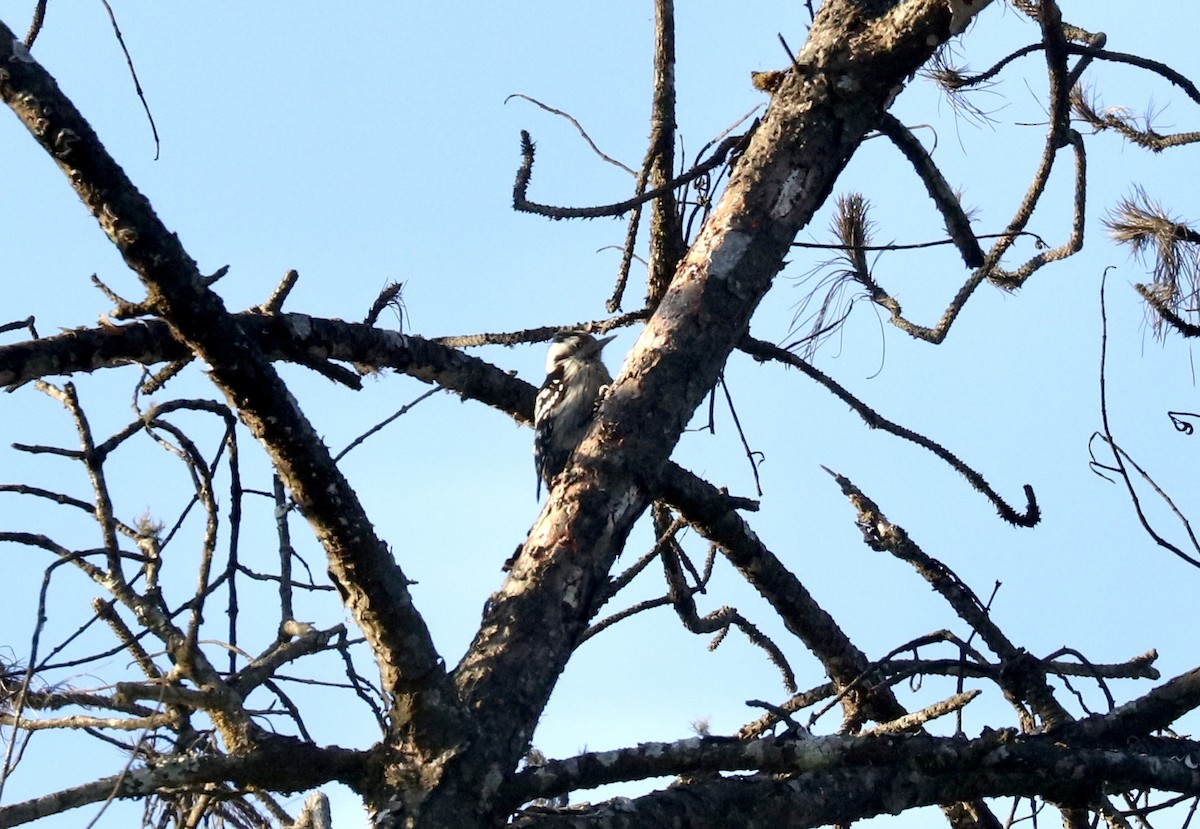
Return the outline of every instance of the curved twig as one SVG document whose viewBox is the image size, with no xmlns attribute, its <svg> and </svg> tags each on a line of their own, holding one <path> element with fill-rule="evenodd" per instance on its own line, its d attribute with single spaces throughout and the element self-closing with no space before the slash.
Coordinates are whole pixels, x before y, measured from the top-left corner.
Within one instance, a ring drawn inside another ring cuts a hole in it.
<svg viewBox="0 0 1200 829">
<path fill-rule="evenodd" d="M 1195 567 L 1200 567 L 1200 557 L 1191 555 L 1163 537 L 1152 526 L 1144 511 L 1127 467 L 1132 467 L 1164 501 L 1182 523 L 1194 549 L 1200 554 L 1200 541 L 1192 530 L 1190 523 L 1166 492 L 1161 489 L 1143 468 L 1139 465 L 1116 443 L 1109 419 L 1107 403 L 1107 348 L 1108 332 L 1105 289 L 1107 274 L 1107 268 L 1101 282 L 1100 295 L 1101 341 L 1099 376 L 1102 430 L 1099 436 L 1109 448 L 1113 457 L 1113 465 L 1102 467 L 1117 474 L 1124 484 L 1140 524 L 1155 543 Z"/>
<path fill-rule="evenodd" d="M 830 377 L 796 355 L 770 343 L 747 336 L 739 346 L 742 351 L 760 360 L 776 360 L 799 370 L 825 387 L 856 411 L 870 428 L 877 428 L 921 446 L 943 460 L 968 481 L 973 487 L 990 501 L 1003 519 L 1017 526 L 1032 527 L 1040 521 L 1040 511 L 1032 485 L 1025 485 L 1026 506 L 1024 512 L 1018 512 L 993 489 L 981 475 L 939 444 L 920 434 L 912 431 L 881 416 Z"/>
<path fill-rule="evenodd" d="M 585 208 L 560 207 L 531 202 L 526 195 L 531 177 L 535 151 L 535 146 L 527 131 L 521 130 L 522 164 L 518 171 L 513 192 L 513 206 L 517 211 L 531 213 L 553 219 L 595 218 L 620 216 L 637 206 L 651 201 L 671 192 L 678 187 L 702 176 L 724 163 L 729 153 L 748 139 L 750 133 L 730 137 L 724 140 L 710 158 L 695 167 L 691 170 L 659 187 L 647 191 L 641 195 L 618 203 Z"/>
<path fill-rule="evenodd" d="M 1085 57 L 1134 66 L 1151 72 L 1158 75 L 1177 87 L 1196 103 L 1200 104 L 1200 88 L 1186 76 L 1164 63 L 1133 54 L 1118 52 L 1079 43 L 1066 42 L 1061 47 L 1066 53 Z M 1046 49 L 1045 41 L 1025 46 L 1011 53 L 984 72 L 969 76 L 959 76 L 951 81 L 955 88 L 978 85 L 996 76 L 1006 65 L 1019 58 Z"/>
<path fill-rule="evenodd" d="M 614 158 L 601 151 L 579 121 L 568 113 L 550 106 L 530 96 L 520 93 L 512 93 L 505 98 L 504 103 L 514 98 L 524 100 L 550 113 L 564 118 L 574 126 L 595 154 L 608 163 L 619 168 L 633 176 L 637 175 L 636 171 Z"/>
<path fill-rule="evenodd" d="M 984 254 L 970 226 L 970 221 L 959 200 L 923 145 L 901 121 L 886 111 L 881 118 L 877 128 L 892 141 L 914 168 L 945 221 L 947 229 L 967 268 L 978 268 L 984 264 Z"/>
<path fill-rule="evenodd" d="M 113 28 L 116 38 L 125 56 L 131 77 L 135 86 L 135 91 L 141 103 L 151 129 L 155 147 L 155 153 L 154 160 L 158 160 L 161 147 L 160 139 L 155 122 L 139 80 L 131 57 L 117 22 L 114 11 L 107 0 L 100 0 L 106 10 Z"/>
</svg>

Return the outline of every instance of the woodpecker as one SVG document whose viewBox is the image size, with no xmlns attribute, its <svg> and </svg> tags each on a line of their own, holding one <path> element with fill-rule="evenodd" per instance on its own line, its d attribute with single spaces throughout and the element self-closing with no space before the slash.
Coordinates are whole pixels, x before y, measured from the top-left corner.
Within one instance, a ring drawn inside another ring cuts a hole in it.
<svg viewBox="0 0 1200 829">
<path fill-rule="evenodd" d="M 582 331 L 564 331 L 554 335 L 548 352 L 546 366 L 547 376 L 536 397 L 534 419 L 534 460 L 538 476 L 537 493 L 539 500 L 542 481 L 550 485 L 555 477 L 561 473 L 571 455 L 587 431 L 602 390 L 613 381 L 601 358 L 602 348 L 615 337 L 598 339 Z"/>
</svg>

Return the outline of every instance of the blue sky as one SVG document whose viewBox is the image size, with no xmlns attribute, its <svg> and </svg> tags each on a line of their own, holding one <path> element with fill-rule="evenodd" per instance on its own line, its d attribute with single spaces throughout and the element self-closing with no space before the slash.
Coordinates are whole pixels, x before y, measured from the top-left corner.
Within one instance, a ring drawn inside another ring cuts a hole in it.
<svg viewBox="0 0 1200 829">
<path fill-rule="evenodd" d="M 116 10 L 162 140 L 160 159 L 101 4 L 53 4 L 34 50 L 205 271 L 231 266 L 219 289 L 231 309 L 262 303 L 288 268 L 301 274 L 288 310 L 359 320 L 386 282 L 404 280 L 410 331 L 429 336 L 510 330 L 600 317 L 613 285 L 624 222 L 551 222 L 510 210 L 521 128 L 539 145 L 531 198 L 557 204 L 597 204 L 627 197 L 630 177 L 593 157 L 568 124 L 508 95 L 521 92 L 573 113 L 605 152 L 636 167 L 648 132 L 652 6 L 648 3 L 303 4 L 136 4 Z M 982 287 L 941 347 L 910 341 L 864 302 L 816 363 L 887 417 L 943 442 L 1015 503 L 1025 482 L 1037 488 L 1045 519 L 1035 530 L 1011 529 L 951 470 L 923 451 L 865 426 L 846 406 L 799 375 L 734 355 L 727 374 L 750 445 L 762 453 L 763 511 L 750 522 L 871 656 L 958 621 L 905 567 L 863 546 L 850 508 L 820 464 L 849 475 L 921 544 L 985 596 L 1001 580 L 994 616 L 1011 637 L 1037 655 L 1071 644 L 1095 661 L 1120 661 L 1157 646 L 1164 677 L 1196 665 L 1194 634 L 1182 619 L 1200 574 L 1153 547 L 1138 528 L 1123 492 L 1088 471 L 1087 438 L 1098 427 L 1099 281 L 1109 265 L 1110 416 L 1125 444 L 1194 515 L 1197 443 L 1171 429 L 1167 409 L 1195 409 L 1192 355 L 1178 340 L 1154 341 L 1130 286 L 1145 270 L 1106 240 L 1099 217 L 1136 183 L 1183 215 L 1193 214 L 1194 147 L 1152 156 L 1106 134 L 1091 139 L 1087 247 L 1081 255 L 1043 270 L 1015 295 Z M 438 394 L 348 457 L 344 468 L 409 576 L 445 659 L 453 665 L 467 645 L 502 564 L 536 515 L 529 432 L 484 407 Z M 735 633 L 714 654 L 663 610 L 634 619 L 581 648 L 552 700 L 534 742 L 550 756 L 689 736 L 691 721 L 708 718 L 713 733 L 729 733 L 757 715 L 743 700 L 786 698 L 775 670 Z M 6 321 L 35 313 L 42 334 L 93 323 L 111 304 L 89 286 L 92 273 L 133 299 L 141 290 L 55 168 L 12 117 L 0 118 L 0 194 L 10 205 L 0 226 L 0 269 Z M 977 100 L 991 121 L 964 118 L 919 77 L 892 111 L 919 134 L 976 215 L 977 232 L 1000 231 L 1024 190 L 1044 137 L 1042 61 L 1035 54 Z M 679 119 L 687 157 L 767 98 L 750 86 L 749 71 L 786 66 L 779 33 L 797 50 L 806 35 L 803 3 L 688 4 L 678 12 Z M 879 242 L 937 239 L 941 225 L 908 164 L 880 138 L 863 145 L 834 194 L 858 190 L 872 200 Z M 282 369 L 330 446 L 339 448 L 426 389 L 411 379 L 383 374 L 355 395 L 301 369 Z M 64 462 L 30 461 L 6 448 L 11 441 L 74 444 L 68 417 L 30 388 L 1 398 L 0 480 L 25 479 L 83 494 L 87 483 Z M 1126 2 L 1063 3 L 1066 19 L 1108 33 L 1110 49 L 1155 55 L 1195 78 L 1200 69 L 1167 4 L 1144 4 L 1131 22 Z M 874 271 L 914 319 L 932 324 L 966 275 L 952 251 L 946 249 L 884 256 Z M 675 458 L 717 485 L 751 496 L 754 484 L 728 413 L 717 403 L 717 434 L 687 433 Z M 1163 81 L 1104 66 L 1104 102 L 1159 112 L 1164 132 L 1190 128 L 1195 114 Z M 784 342 L 821 252 L 798 249 L 751 327 L 760 338 Z M 783 642 L 804 689 L 824 680 L 818 664 L 779 632 L 766 606 L 721 565 L 701 610 L 732 604 Z M 157 457 L 149 448 L 117 476 L 122 518 L 179 509 L 181 480 L 155 480 Z M 955 49 L 975 69 L 1038 37 L 1014 12 L 994 3 Z M 77 379 L 99 434 L 125 423 L 136 371 Z M 6 642 L 20 658 L 33 618 L 29 600 L 45 563 L 27 549 L 5 549 L 27 583 L 0 611 Z M 40 792 L 60 742 L 40 734 L 3 798 L 9 803 Z M 1029 228 L 1057 245 L 1067 232 L 1069 170 L 1064 156 L 1053 189 Z M 480 349 L 479 355 L 539 383 L 544 347 Z M 369 721 L 315 721 L 317 738 L 349 745 L 370 742 Z M 6 529 L 64 519 L 7 495 L 0 508 Z M 988 688 L 966 728 L 1013 723 L 996 690 Z M 258 503 L 243 545 L 274 549 L 268 508 Z M 64 579 L 55 606 L 63 613 L 95 590 L 80 579 Z M 33 4 L 0 0 L 0 20 L 23 33 Z M 120 768 L 114 752 L 92 756 L 77 780 Z M 194 368 L 170 393 L 214 397 Z M 248 485 L 268 486 L 261 460 L 245 443 Z M 627 331 L 605 351 L 614 372 L 637 332 Z M 932 681 L 905 703 L 927 704 L 950 685 Z M 342 619 L 339 606 L 307 607 L 320 625 Z M 828 240 L 826 208 L 801 239 Z M 651 542 L 644 529 L 621 560 L 628 564 Z M 641 579 L 630 601 L 660 590 L 652 577 Z M 338 797 L 339 815 L 354 815 L 352 801 Z M 79 826 L 77 814 L 44 825 Z M 644 293 L 634 279 L 628 310 Z M 1118 685 L 1120 697 L 1149 689 Z M 99 825 L 122 825 L 117 810 Z"/>
</svg>

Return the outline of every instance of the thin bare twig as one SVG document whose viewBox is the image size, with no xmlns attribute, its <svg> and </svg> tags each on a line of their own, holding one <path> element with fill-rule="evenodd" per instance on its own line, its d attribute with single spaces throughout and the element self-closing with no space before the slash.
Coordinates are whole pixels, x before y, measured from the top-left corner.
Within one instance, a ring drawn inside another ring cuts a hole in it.
<svg viewBox="0 0 1200 829">
<path fill-rule="evenodd" d="M 1107 402 L 1107 353 L 1108 333 L 1105 288 L 1108 269 L 1106 268 L 1100 291 L 1101 341 L 1099 381 L 1102 430 L 1097 436 L 1109 447 L 1113 459 L 1112 463 L 1106 465 L 1093 460 L 1093 469 L 1103 469 L 1117 474 L 1124 484 L 1139 521 L 1146 532 L 1157 544 L 1193 566 L 1200 567 L 1200 540 L 1193 531 L 1188 520 L 1165 491 L 1160 488 L 1143 468 L 1134 461 L 1116 442 L 1110 423 Z M 1181 523 L 1196 555 L 1190 554 L 1166 539 L 1154 529 L 1144 511 L 1130 474 L 1129 466 L 1139 475 L 1167 505 Z"/>
<path fill-rule="evenodd" d="M 770 343 L 747 336 L 740 345 L 740 349 L 758 359 L 773 359 L 795 368 L 823 385 L 854 409 L 871 428 L 878 428 L 916 444 L 935 454 L 963 476 L 973 487 L 990 501 L 1003 519 L 1017 526 L 1032 527 L 1040 521 L 1040 511 L 1033 488 L 1025 484 L 1024 491 L 1027 501 L 1024 512 L 1018 512 L 997 493 L 981 475 L 939 444 L 881 416 L 835 381 L 796 355 Z"/>
<path fill-rule="evenodd" d="M 135 85 L 135 91 L 142 105 L 152 132 L 155 148 L 154 160 L 158 160 L 161 147 L 159 136 L 152 114 L 147 102 L 133 63 L 132 58 L 125 43 L 113 10 L 108 0 L 101 0 L 109 16 L 117 40 L 125 56 L 131 77 Z"/>
<path fill-rule="evenodd" d="M 361 445 L 369 438 L 408 412 L 417 405 L 437 393 L 446 390 L 441 386 L 436 386 L 422 394 L 409 403 L 403 406 L 398 410 L 354 439 L 340 452 L 334 456 L 334 461 L 338 462 L 356 447 Z"/>
<path fill-rule="evenodd" d="M 601 151 L 579 121 L 568 113 L 550 106 L 530 96 L 520 93 L 513 93 L 505 98 L 505 104 L 510 100 L 515 98 L 527 101 L 548 112 L 566 119 L 573 125 L 596 155 L 606 162 L 623 170 L 632 176 L 636 176 L 637 172 L 625 164 Z"/>
<path fill-rule="evenodd" d="M 735 428 L 747 459 L 750 465 L 758 497 L 762 497 L 763 493 L 758 467 L 763 457 L 762 453 L 751 448 L 748 442 L 734 403 L 732 395 L 723 372 L 718 382 L 723 392 L 730 415 L 734 423 Z"/>
</svg>

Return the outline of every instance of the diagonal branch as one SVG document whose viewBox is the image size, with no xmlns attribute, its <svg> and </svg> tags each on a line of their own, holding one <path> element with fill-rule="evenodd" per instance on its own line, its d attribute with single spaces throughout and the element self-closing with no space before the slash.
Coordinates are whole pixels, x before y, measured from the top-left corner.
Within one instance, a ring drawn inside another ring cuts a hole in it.
<svg viewBox="0 0 1200 829">
<path fill-rule="evenodd" d="M 661 495 L 670 503 L 703 535 L 720 546 L 723 553 L 742 575 L 771 605 L 780 616 L 786 627 L 816 655 L 831 678 L 840 689 L 858 680 L 870 663 L 866 655 L 853 644 L 845 632 L 778 557 L 768 549 L 737 513 L 730 509 L 724 496 L 712 485 L 672 464 L 668 464 L 662 477 Z M 851 724 L 870 719 L 883 723 L 906 713 L 888 689 L 881 686 L 848 702 L 846 718 Z"/>
<path fill-rule="evenodd" d="M 984 254 L 970 226 L 970 221 L 959 200 L 925 148 L 903 123 L 889 113 L 885 113 L 881 119 L 878 129 L 893 142 L 913 166 L 925 185 L 930 196 L 945 220 L 946 227 L 968 268 L 978 268 L 984 264 Z"/>
<path fill-rule="evenodd" d="M 747 336 L 740 346 L 743 351 L 760 360 L 773 359 L 795 368 L 821 384 L 856 411 L 871 428 L 878 428 L 914 443 L 928 450 L 947 463 L 993 504 L 1003 519 L 1016 526 L 1033 527 L 1040 519 L 1040 511 L 1031 485 L 1025 485 L 1026 506 L 1023 513 L 1019 513 L 998 494 L 977 471 L 968 466 L 955 455 L 935 442 L 881 416 L 830 377 L 793 353 L 770 343 Z"/>
<path fill-rule="evenodd" d="M 858 524 L 869 547 L 886 552 L 911 565 L 951 606 L 973 631 L 978 632 L 984 641 L 1001 660 L 1000 684 L 1008 698 L 1021 710 L 1020 704 L 1028 701 L 1047 727 L 1051 728 L 1071 721 L 1071 717 L 1054 696 L 1046 680 L 1046 670 L 1038 661 L 1012 643 L 989 616 L 983 603 L 974 592 L 941 562 L 928 555 L 911 539 L 903 528 L 889 521 L 876 504 L 846 477 L 829 471 L 858 513 Z"/>
<path fill-rule="evenodd" d="M 94 131 L 45 70 L 27 53 L 15 54 L 13 33 L 0 23 L 0 96 L 62 170 L 70 183 L 147 290 L 146 306 L 162 317 L 191 351 L 207 363 L 212 377 L 255 437 L 262 443 L 327 552 L 331 577 L 343 589 L 344 599 L 373 648 L 386 690 L 397 697 L 445 684 L 444 673 L 425 624 L 413 606 L 405 578 L 386 546 L 375 534 L 359 500 L 267 358 L 230 315 L 220 298 L 210 290 L 176 235 L 168 230 L 103 146 Z M 441 695 L 443 710 L 449 697 Z"/>
</svg>

